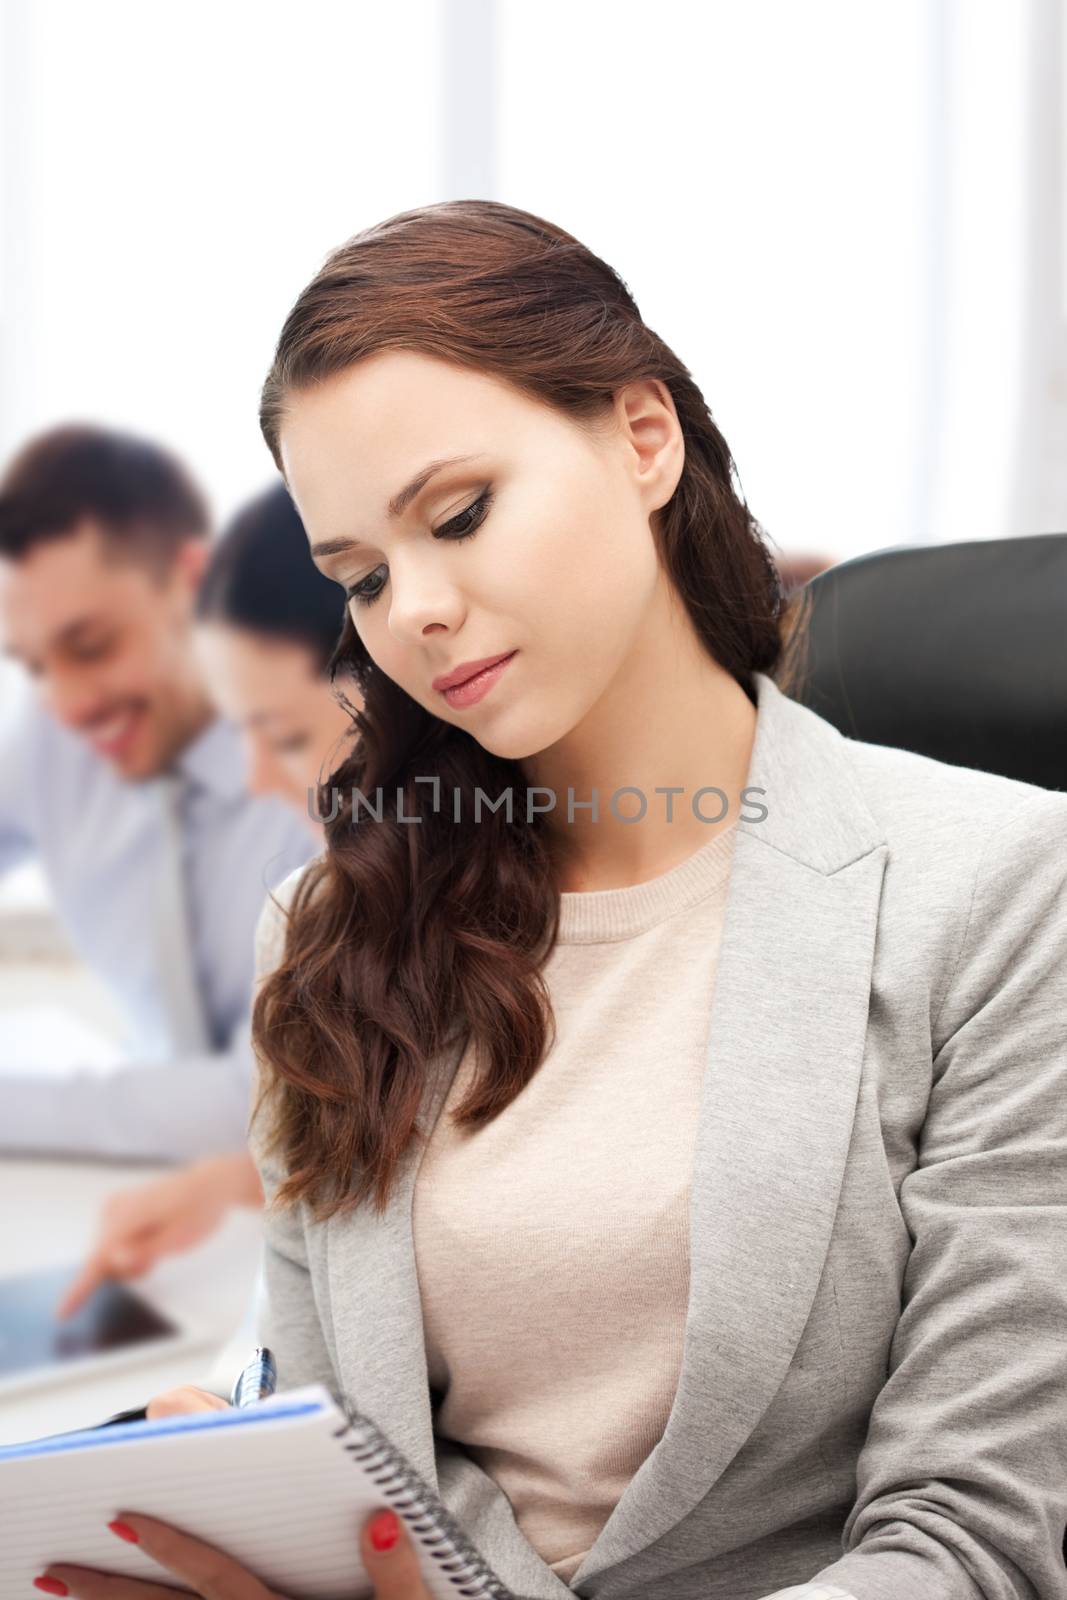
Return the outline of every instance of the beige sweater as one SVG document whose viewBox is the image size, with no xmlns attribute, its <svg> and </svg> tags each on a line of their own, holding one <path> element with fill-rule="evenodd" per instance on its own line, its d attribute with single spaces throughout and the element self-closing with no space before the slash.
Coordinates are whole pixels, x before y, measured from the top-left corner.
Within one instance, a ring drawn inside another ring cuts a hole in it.
<svg viewBox="0 0 1067 1600">
<path fill-rule="evenodd" d="M 456 1131 L 448 1114 L 470 1082 L 471 1051 L 464 1055 L 420 1166 L 414 1194 L 413 1224 L 430 1382 L 444 1397 L 434 1421 L 438 1434 L 459 1441 L 506 1493 L 524 1536 L 565 1583 L 570 1581 L 634 1473 L 661 1437 L 674 1399 L 681 1359 L 689 1280 L 688 1196 L 714 980 L 736 823 L 671 870 L 635 887 L 562 895 L 560 935 L 544 970 L 556 1020 L 556 1039 L 531 1082 L 494 1122 L 472 1134 Z"/>
</svg>

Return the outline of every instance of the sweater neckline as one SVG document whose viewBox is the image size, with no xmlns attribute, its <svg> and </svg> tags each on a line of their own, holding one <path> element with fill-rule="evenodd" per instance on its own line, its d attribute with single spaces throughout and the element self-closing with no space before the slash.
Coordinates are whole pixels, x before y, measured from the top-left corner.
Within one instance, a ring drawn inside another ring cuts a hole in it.
<svg viewBox="0 0 1067 1600">
<path fill-rule="evenodd" d="M 726 886 L 735 846 L 737 819 L 727 828 L 718 832 L 683 861 L 643 883 L 605 890 L 561 892 L 557 943 L 568 944 L 609 942 L 636 937 L 665 920 L 693 906 Z"/>
</svg>

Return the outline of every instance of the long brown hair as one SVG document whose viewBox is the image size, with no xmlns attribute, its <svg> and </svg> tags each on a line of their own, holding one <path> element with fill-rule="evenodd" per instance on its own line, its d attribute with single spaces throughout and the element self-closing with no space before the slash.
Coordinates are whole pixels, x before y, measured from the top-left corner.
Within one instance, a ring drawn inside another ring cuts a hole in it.
<svg viewBox="0 0 1067 1600">
<path fill-rule="evenodd" d="M 542 818 L 527 821 L 526 785 L 518 763 L 486 752 L 468 733 L 434 716 L 374 667 L 348 614 L 330 669 L 352 674 L 364 699 L 351 756 L 318 790 L 327 850 L 303 872 L 290 907 L 284 957 L 260 988 L 253 1012 L 253 1041 L 264 1071 L 260 1107 L 271 1105 L 273 1142 L 287 1166 L 279 1203 L 306 1199 L 319 1218 L 371 1198 L 383 1210 L 401 1159 L 421 1134 L 415 1123 L 431 1060 L 466 1034 L 479 1068 L 454 1120 L 473 1129 L 492 1120 L 515 1098 L 542 1061 L 553 1016 L 540 970 L 556 936 L 559 906 Z M 584 427 L 605 412 L 618 388 L 634 380 L 660 378 L 671 394 L 684 435 L 685 463 L 673 497 L 652 520 L 659 555 L 710 656 L 743 684 L 752 671 L 767 672 L 785 689 L 799 669 L 801 595 L 787 606 L 774 561 L 738 486 L 731 454 L 686 366 L 644 322 L 625 283 L 614 270 L 560 227 L 502 203 L 469 199 L 403 212 L 355 236 L 332 254 L 298 299 L 284 325 L 262 396 L 260 427 L 280 469 L 279 437 L 289 396 L 385 348 L 419 351 L 503 380 Z M 472 818 L 474 789 L 498 797 L 511 787 L 516 821 L 500 810 Z M 463 797 L 459 822 L 450 803 L 434 814 L 423 778 L 438 777 L 442 795 Z M 382 820 L 353 802 L 353 789 L 374 803 L 381 788 Z"/>
</svg>

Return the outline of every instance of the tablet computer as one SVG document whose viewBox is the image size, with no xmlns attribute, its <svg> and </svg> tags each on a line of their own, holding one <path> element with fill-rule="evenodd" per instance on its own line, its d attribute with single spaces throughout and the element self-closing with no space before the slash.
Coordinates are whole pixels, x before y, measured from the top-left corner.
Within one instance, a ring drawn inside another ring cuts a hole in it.
<svg viewBox="0 0 1067 1600">
<path fill-rule="evenodd" d="M 70 1317 L 58 1321 L 55 1312 L 59 1301 L 79 1269 L 77 1265 L 0 1279 L 0 1395 L 71 1378 L 80 1378 L 143 1359 L 166 1357 L 200 1341 L 194 1331 L 170 1320 L 141 1296 L 119 1282 L 106 1282 Z"/>
</svg>

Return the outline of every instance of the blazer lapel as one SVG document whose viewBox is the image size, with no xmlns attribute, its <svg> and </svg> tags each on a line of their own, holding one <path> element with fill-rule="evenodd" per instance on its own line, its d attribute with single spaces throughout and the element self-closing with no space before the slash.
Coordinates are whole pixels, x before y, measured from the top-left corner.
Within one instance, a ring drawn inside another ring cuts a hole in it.
<svg viewBox="0 0 1067 1600">
<path fill-rule="evenodd" d="M 658 1540 L 705 1496 L 757 1424 L 784 1378 L 812 1307 L 829 1244 L 854 1119 L 864 1048 L 878 911 L 887 847 L 851 774 L 841 736 L 829 724 L 785 696 L 765 674 L 753 675 L 760 706 L 748 784 L 764 789 L 765 820 L 739 823 L 712 1007 L 690 1200 L 690 1292 L 678 1389 L 664 1434 L 629 1484 L 571 1582 L 572 1588 Z"/>
<path fill-rule="evenodd" d="M 571 1583 L 572 1588 L 659 1539 L 707 1493 L 757 1424 L 786 1373 L 809 1313 L 826 1256 L 851 1135 L 863 1055 L 878 910 L 887 846 L 854 781 L 842 736 L 829 723 L 784 695 L 767 675 L 756 673 L 758 716 L 748 781 L 769 813 L 764 820 L 739 822 L 712 1008 L 690 1202 L 690 1293 L 678 1389 L 663 1437 L 632 1479 Z M 428 1482 L 439 1490 L 411 1218 L 414 1185 L 424 1146 L 417 1143 L 381 1218 L 369 1206 L 331 1220 L 326 1229 L 331 1307 L 340 1375 L 348 1401 L 376 1421 Z M 464 1039 L 428 1078 L 418 1125 L 430 1134 L 464 1049 Z"/>
</svg>

